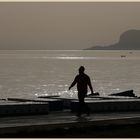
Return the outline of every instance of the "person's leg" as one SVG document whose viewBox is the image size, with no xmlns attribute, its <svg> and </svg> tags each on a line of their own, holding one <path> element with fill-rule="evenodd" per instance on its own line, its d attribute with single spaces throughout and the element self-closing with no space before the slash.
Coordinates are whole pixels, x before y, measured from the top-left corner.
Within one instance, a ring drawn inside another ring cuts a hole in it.
<svg viewBox="0 0 140 140">
<path fill-rule="evenodd" d="M 85 112 L 89 117 L 90 113 L 90 109 L 86 103 L 85 104 Z"/>
<path fill-rule="evenodd" d="M 83 97 L 82 93 L 78 93 L 79 104 L 78 107 L 78 113 L 77 111 L 78 114 L 76 115 L 81 116 L 82 113 L 84 108 L 84 95 Z"/>
<path fill-rule="evenodd" d="M 85 102 L 86 93 L 83 94 L 85 95 L 83 101 L 84 112 L 89 116 L 90 114 L 90 109 L 86 103 Z"/>
</svg>

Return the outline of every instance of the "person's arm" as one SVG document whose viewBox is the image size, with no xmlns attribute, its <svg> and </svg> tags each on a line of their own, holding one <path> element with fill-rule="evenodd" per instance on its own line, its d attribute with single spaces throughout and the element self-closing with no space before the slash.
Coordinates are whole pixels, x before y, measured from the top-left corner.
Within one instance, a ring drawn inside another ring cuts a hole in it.
<svg viewBox="0 0 140 140">
<path fill-rule="evenodd" d="M 94 94 L 91 82 L 90 77 L 89 80 L 88 84 L 91 91 L 91 94 Z"/>
<path fill-rule="evenodd" d="M 70 84 L 69 91 L 77 82 L 77 75 L 74 80 L 71 85 Z"/>
</svg>

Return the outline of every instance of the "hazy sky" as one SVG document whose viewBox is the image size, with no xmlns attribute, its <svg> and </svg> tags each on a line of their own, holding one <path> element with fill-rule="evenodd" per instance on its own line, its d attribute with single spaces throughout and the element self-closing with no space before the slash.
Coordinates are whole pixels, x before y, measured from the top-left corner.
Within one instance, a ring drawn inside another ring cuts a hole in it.
<svg viewBox="0 0 140 140">
<path fill-rule="evenodd" d="M 90 47 L 97 45 L 109 45 L 117 42 L 121 33 L 127 30 L 132 29 L 136 29 L 140 30 L 140 2 L 93 2 L 31 2 L 0 2 L 0 49 L 58 49 L 82 49 Z"/>
</svg>

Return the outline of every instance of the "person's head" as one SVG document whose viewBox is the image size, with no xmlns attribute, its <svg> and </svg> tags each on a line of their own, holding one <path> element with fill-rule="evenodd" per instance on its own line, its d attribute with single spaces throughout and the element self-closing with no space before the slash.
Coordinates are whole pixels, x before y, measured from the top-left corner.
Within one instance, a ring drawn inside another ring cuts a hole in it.
<svg viewBox="0 0 140 140">
<path fill-rule="evenodd" d="M 85 69 L 84 66 L 80 66 L 79 70 L 79 74 L 80 74 L 84 73 Z"/>
</svg>

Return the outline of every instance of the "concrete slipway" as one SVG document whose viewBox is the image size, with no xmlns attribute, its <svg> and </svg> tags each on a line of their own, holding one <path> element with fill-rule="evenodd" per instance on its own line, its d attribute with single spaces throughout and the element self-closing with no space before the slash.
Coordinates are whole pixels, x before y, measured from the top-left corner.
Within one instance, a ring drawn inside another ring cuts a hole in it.
<svg viewBox="0 0 140 140">
<path fill-rule="evenodd" d="M 47 135 L 47 132 L 51 132 L 61 130 L 65 130 L 65 132 L 71 130 L 78 130 L 85 129 L 90 127 L 94 127 L 96 129 L 97 128 L 101 128 L 104 126 L 114 126 L 135 125 L 140 124 L 140 98 L 127 98 L 119 97 L 121 98 L 108 97 L 106 98 L 102 97 L 86 98 L 86 102 L 89 106 L 91 110 L 91 115 L 89 116 L 84 115 L 80 118 L 75 115 L 77 108 L 78 103 L 77 99 L 70 99 L 57 97 L 47 98 L 17 98 L 13 97 L 5 99 L 1 100 L 0 105 L 0 137 L 9 137 L 13 135 L 18 137 L 17 133 L 18 134 L 22 133 L 22 136 L 29 137 L 25 134 L 33 133 L 32 137 L 36 137 L 37 133 L 42 131 L 46 133 L 44 137 L 55 137 L 55 135 Z M 81 132 L 80 136 L 82 137 L 83 135 Z M 57 135 L 58 137 L 62 137 L 58 134 Z M 93 131 L 90 129 L 91 133 Z M 138 136 L 140 137 L 140 133 Z"/>
</svg>

